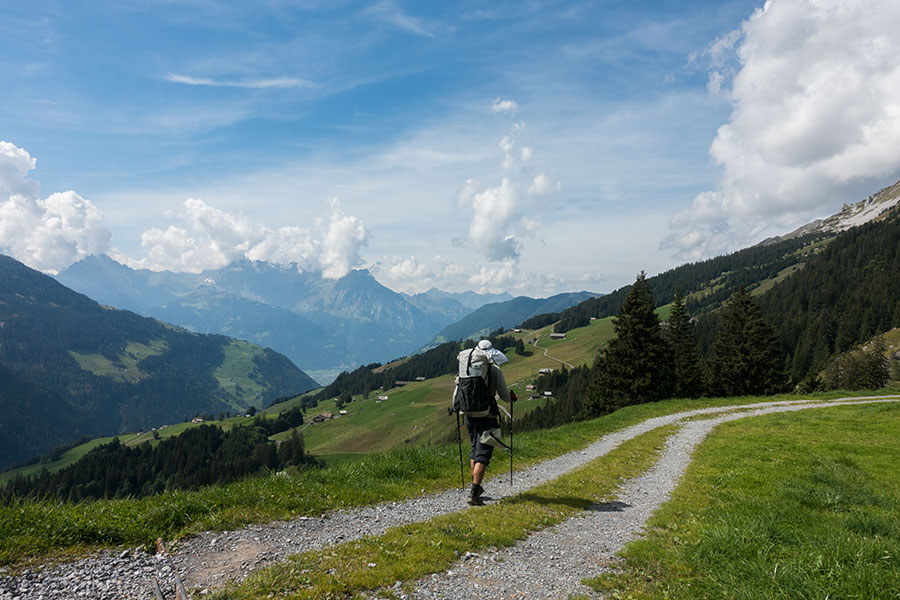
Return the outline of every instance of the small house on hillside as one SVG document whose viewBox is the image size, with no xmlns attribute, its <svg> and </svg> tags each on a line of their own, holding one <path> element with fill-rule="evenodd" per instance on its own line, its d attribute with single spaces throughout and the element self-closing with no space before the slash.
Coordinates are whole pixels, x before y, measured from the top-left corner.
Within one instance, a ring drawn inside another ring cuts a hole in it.
<svg viewBox="0 0 900 600">
<path fill-rule="evenodd" d="M 321 423 L 327 420 L 335 418 L 334 417 L 333 413 L 329 412 L 325 412 L 315 416 L 312 420 L 312 423 Z"/>
<path fill-rule="evenodd" d="M 543 368 L 539 369 L 539 374 L 551 374 L 553 370 L 552 368 Z"/>
<path fill-rule="evenodd" d="M 340 411 L 339 409 L 339 414 L 342 415 L 347 415 L 348 413 L 349 412 L 345 409 L 341 409 Z"/>
<path fill-rule="evenodd" d="M 551 335 L 549 336 L 551 340 L 557 340 L 566 339 L 566 334 L 564 333 L 556 333 L 554 332 L 549 334 Z"/>
<path fill-rule="evenodd" d="M 527 390 L 525 391 L 533 391 L 536 389 L 536 385 L 534 384 L 528 384 L 525 389 Z"/>
<path fill-rule="evenodd" d="M 406 385 L 410 383 L 410 381 L 402 380 L 398 380 L 394 382 L 395 387 L 401 387 Z"/>
<path fill-rule="evenodd" d="M 424 381 L 427 379 L 423 376 L 419 376 L 417 377 L 416 377 L 415 381 L 420 382 Z"/>
<path fill-rule="evenodd" d="M 544 394 L 545 397 L 552 397 L 552 391 L 545 391 Z"/>
<path fill-rule="evenodd" d="M 388 400 L 389 397 L 385 395 L 382 395 L 377 397 L 376 402 L 379 403 Z"/>
</svg>

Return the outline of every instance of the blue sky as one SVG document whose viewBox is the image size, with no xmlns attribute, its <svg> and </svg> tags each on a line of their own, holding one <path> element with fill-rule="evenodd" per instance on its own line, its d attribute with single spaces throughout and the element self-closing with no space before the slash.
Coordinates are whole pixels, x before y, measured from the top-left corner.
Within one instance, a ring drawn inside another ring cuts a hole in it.
<svg viewBox="0 0 900 600">
<path fill-rule="evenodd" d="M 889 0 L 800 0 L 688 2 L 293 2 L 143 1 L 37 2 L 0 6 L 0 250 L 44 271 L 57 271 L 90 252 L 106 252 L 135 267 L 199 270 L 242 257 L 292 263 L 338 277 L 349 268 L 368 267 L 385 285 L 403 291 L 479 289 L 537 296 L 573 289 L 608 291 L 631 281 L 641 269 L 653 274 L 678 264 L 733 250 L 827 214 L 894 181 L 900 173 L 897 47 L 898 8 Z"/>
</svg>

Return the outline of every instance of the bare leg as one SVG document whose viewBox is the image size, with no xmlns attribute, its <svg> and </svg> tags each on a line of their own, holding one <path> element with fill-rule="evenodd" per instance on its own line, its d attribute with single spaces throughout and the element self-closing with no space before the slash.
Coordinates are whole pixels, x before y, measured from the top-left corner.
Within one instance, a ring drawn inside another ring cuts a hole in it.
<svg viewBox="0 0 900 600">
<path fill-rule="evenodd" d="M 481 484 L 487 465 L 484 463 L 472 461 L 471 467 L 472 473 L 473 483 L 477 485 Z"/>
</svg>

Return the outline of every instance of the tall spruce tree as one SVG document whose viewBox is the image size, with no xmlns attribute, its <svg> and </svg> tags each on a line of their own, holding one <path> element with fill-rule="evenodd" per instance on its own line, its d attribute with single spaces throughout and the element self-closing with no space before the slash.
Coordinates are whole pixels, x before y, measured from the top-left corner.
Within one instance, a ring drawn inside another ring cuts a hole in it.
<svg viewBox="0 0 900 600">
<path fill-rule="evenodd" d="M 613 323 L 616 335 L 598 357 L 594 367 L 594 378 L 585 411 L 588 416 L 604 414 L 624 406 L 660 400 L 671 396 L 673 389 L 673 365 L 671 348 L 662 336 L 659 319 L 654 310 L 653 298 L 642 272 L 637 278 Z"/>
<path fill-rule="evenodd" d="M 721 309 L 717 334 L 714 346 L 714 354 L 709 366 L 710 379 L 708 386 L 711 392 L 725 396 L 748 395 L 769 395 L 783 391 L 788 387 L 780 343 L 772 328 L 766 323 L 757 305 L 742 286 Z"/>
<path fill-rule="evenodd" d="M 667 338 L 672 348 L 674 375 L 674 397 L 687 398 L 698 398 L 703 392 L 703 375 L 697 350 L 694 330 L 686 310 L 684 296 L 679 287 L 676 292 L 671 313 L 668 321 Z"/>
</svg>

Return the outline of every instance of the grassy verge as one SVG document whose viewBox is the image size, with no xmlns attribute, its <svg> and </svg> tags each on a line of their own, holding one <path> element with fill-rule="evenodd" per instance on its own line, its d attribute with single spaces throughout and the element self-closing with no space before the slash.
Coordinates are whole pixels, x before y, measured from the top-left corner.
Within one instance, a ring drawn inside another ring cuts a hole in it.
<svg viewBox="0 0 900 600">
<path fill-rule="evenodd" d="M 343 462 L 327 469 L 304 472 L 292 477 L 263 476 L 250 478 L 228 485 L 213 486 L 195 491 L 175 491 L 141 499 L 128 499 L 77 504 L 28 500 L 0 507 L 0 565 L 17 565 L 51 556 L 72 556 L 103 547 L 152 545 L 159 536 L 169 541 L 197 531 L 233 529 L 248 524 L 318 514 L 332 510 L 406 498 L 458 486 L 458 454 L 454 444 L 433 447 L 419 447 L 369 455 L 359 460 Z M 515 436 L 517 468 L 584 447 L 605 434 L 653 417 L 696 408 L 750 403 L 766 399 L 749 397 L 711 400 L 674 400 L 629 407 L 595 420 Z M 451 418 L 447 418 L 446 427 L 452 428 Z M 798 399 L 791 395 L 780 399 Z"/>
<path fill-rule="evenodd" d="M 672 427 L 659 428 L 625 443 L 613 452 L 554 481 L 490 506 L 437 517 L 428 521 L 390 529 L 382 535 L 368 537 L 321 550 L 307 552 L 255 574 L 245 583 L 221 591 L 213 596 L 219 600 L 245 600 L 287 595 L 299 599 L 346 598 L 361 591 L 391 586 L 395 581 L 408 581 L 448 569 L 464 552 L 511 545 L 533 532 L 553 525 L 601 500 L 608 499 L 622 480 L 637 476 L 654 464 Z"/>
<path fill-rule="evenodd" d="M 670 501 L 650 520 L 648 536 L 626 547 L 622 572 L 592 580 L 590 584 L 614 598 L 651 599 L 674 598 L 736 598 L 747 599 L 796 598 L 900 598 L 900 447 L 896 433 L 900 430 L 900 405 L 838 407 L 758 417 L 722 425 L 698 448 L 687 473 Z"/>
</svg>

